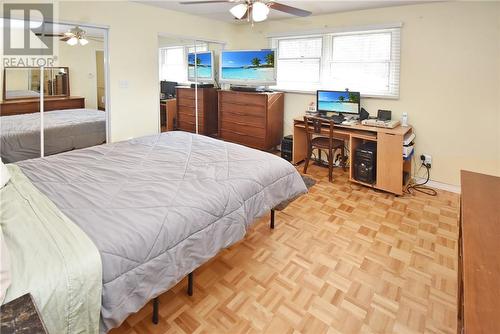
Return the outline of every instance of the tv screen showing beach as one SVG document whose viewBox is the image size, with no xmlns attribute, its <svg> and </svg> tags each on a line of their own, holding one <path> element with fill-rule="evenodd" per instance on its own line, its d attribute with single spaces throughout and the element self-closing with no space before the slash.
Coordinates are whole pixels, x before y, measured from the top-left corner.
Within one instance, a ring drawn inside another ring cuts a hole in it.
<svg viewBox="0 0 500 334">
<path fill-rule="evenodd" d="M 327 112 L 352 113 L 359 113 L 359 108 L 360 96 L 358 92 L 351 92 L 329 91 L 318 91 L 317 104 L 317 110 Z"/>
<path fill-rule="evenodd" d="M 268 83 L 275 82 L 275 62 L 274 60 L 275 54 L 273 50 L 260 50 L 256 51 L 223 51 L 221 57 L 221 80 L 232 81 L 248 81 Z"/>
<path fill-rule="evenodd" d="M 188 76 L 190 80 L 195 78 L 195 63 L 196 65 L 197 75 L 198 79 L 212 79 L 213 68 L 212 67 L 212 55 L 210 51 L 205 53 L 196 53 L 198 54 L 190 53 L 188 55 Z"/>
</svg>

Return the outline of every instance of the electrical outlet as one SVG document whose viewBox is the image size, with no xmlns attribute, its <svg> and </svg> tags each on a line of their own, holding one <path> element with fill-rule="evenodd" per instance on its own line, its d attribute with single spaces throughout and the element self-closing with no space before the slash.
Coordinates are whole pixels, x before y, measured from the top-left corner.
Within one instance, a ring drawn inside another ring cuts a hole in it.
<svg viewBox="0 0 500 334">
<path fill-rule="evenodd" d="M 430 168 L 432 164 L 432 156 L 428 154 L 422 154 L 420 157 L 423 164 L 428 166 Z"/>
</svg>

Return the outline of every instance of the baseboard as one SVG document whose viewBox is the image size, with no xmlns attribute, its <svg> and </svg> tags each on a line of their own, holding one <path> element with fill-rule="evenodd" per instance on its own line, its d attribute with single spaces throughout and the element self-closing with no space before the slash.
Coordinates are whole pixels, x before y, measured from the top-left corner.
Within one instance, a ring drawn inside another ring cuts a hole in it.
<svg viewBox="0 0 500 334">
<path fill-rule="evenodd" d="M 436 181 L 430 180 L 429 180 L 426 185 L 430 187 L 455 193 L 460 194 L 461 192 L 461 187 L 456 185 L 452 185 Z M 421 183 L 425 181 L 425 178 L 416 178 L 416 182 Z"/>
</svg>

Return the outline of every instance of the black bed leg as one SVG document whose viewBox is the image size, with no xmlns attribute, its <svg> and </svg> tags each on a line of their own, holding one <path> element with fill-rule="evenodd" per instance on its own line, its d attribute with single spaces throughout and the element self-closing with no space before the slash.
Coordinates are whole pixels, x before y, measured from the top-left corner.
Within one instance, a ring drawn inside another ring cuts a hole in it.
<svg viewBox="0 0 500 334">
<path fill-rule="evenodd" d="M 275 210 L 273 209 L 271 209 L 271 213 L 270 228 L 273 229 L 275 228 Z"/>
<path fill-rule="evenodd" d="M 192 272 L 188 274 L 188 284 L 187 293 L 189 296 L 193 296 L 193 278 L 194 272 Z"/>
<path fill-rule="evenodd" d="M 152 321 L 154 325 L 158 324 L 159 318 L 159 302 L 158 297 L 157 297 L 153 299 L 153 310 Z"/>
</svg>

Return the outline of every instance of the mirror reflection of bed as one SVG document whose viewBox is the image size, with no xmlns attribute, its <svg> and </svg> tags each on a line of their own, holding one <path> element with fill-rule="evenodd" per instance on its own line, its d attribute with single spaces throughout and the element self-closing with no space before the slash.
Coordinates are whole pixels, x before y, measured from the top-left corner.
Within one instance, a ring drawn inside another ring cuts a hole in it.
<svg viewBox="0 0 500 334">
<path fill-rule="evenodd" d="M 107 139 L 105 78 L 104 33 L 94 28 L 86 36 L 88 43 L 72 45 L 59 39 L 57 63 L 55 67 L 44 67 L 43 72 L 38 67 L 6 67 L 3 72 L 2 93 L 2 100 L 0 104 L 0 152 L 3 163 L 9 163 L 61 153 L 105 143 Z M 40 101 L 43 88 L 43 147 L 41 140 L 41 124 Z M 73 26 L 61 25 L 53 25 L 61 34 L 67 31 Z"/>
</svg>

